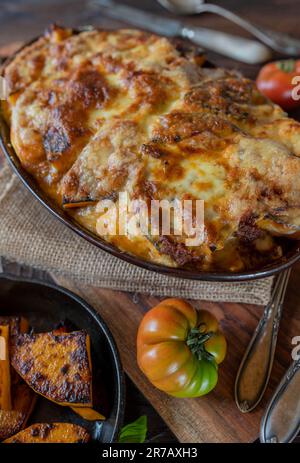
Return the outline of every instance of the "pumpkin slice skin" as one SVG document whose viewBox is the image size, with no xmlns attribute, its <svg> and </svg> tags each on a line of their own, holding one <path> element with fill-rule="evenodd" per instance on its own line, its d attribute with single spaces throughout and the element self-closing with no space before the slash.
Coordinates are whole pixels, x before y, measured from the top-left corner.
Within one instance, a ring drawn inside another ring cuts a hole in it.
<svg viewBox="0 0 300 463">
<path fill-rule="evenodd" d="M 35 392 L 54 402 L 64 406 L 87 407 L 92 407 L 92 372 L 90 356 L 90 339 L 85 331 L 75 331 L 75 332 L 59 334 L 52 333 L 30 334 L 21 334 L 15 337 L 15 342 L 12 350 L 11 363 L 17 372 Z"/>
<path fill-rule="evenodd" d="M 22 425 L 22 426 L 19 430 L 24 428 L 35 406 L 37 399 L 37 395 L 25 382 L 16 372 L 17 379 L 17 383 L 12 384 L 12 406 L 13 410 L 20 412 L 24 415 L 24 419 Z"/>
<path fill-rule="evenodd" d="M 80 426 L 68 423 L 56 423 L 48 424 L 41 423 L 33 425 L 5 440 L 3 443 L 87 443 L 90 439 L 88 432 Z"/>
<path fill-rule="evenodd" d="M 9 437 L 17 433 L 21 429 L 24 424 L 26 418 L 25 414 L 20 411 L 12 410 L 0 410 L 0 441 Z"/>
<path fill-rule="evenodd" d="M 0 410 L 0 441 L 9 437 L 17 433 L 21 430 L 25 428 L 27 422 L 32 412 L 35 405 L 37 396 L 32 389 L 28 387 L 26 383 L 15 372 L 15 376 L 18 377 L 18 382 L 12 385 L 12 404 L 13 410 Z"/>
<path fill-rule="evenodd" d="M 9 345 L 10 343 L 10 329 L 9 325 L 0 325 L 0 410 L 12 410 L 11 395 L 11 384 L 10 361 Z"/>
<path fill-rule="evenodd" d="M 16 336 L 20 334 L 20 333 L 24 333 L 28 331 L 29 327 L 29 324 L 27 319 L 23 317 L 15 316 L 0 316 L 0 325 L 9 325 L 10 329 L 10 335 L 12 340 L 14 336 Z"/>
<path fill-rule="evenodd" d="M 18 422 L 18 424 L 15 428 L 15 433 L 24 428 L 29 417 L 34 407 L 37 396 L 34 392 L 17 373 L 14 369 L 11 369 L 11 409 L 22 414 L 22 418 Z M 10 334 L 10 352 L 15 341 L 15 337 L 22 333 L 27 332 L 29 328 L 28 320 L 24 317 L 16 316 L 0 316 L 0 324 L 9 326 Z"/>
</svg>

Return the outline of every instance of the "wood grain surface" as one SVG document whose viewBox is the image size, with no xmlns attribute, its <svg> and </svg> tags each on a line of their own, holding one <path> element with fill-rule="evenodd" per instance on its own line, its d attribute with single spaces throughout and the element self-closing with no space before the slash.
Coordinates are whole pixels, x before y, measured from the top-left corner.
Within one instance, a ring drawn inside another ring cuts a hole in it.
<svg viewBox="0 0 300 463">
<path fill-rule="evenodd" d="M 293 269 L 287 292 L 274 365 L 269 385 L 262 403 L 253 413 L 241 414 L 235 405 L 233 395 L 233 388 L 235 377 L 241 358 L 262 313 L 263 308 L 253 305 L 221 303 L 193 302 L 197 307 L 205 308 L 212 311 L 220 321 L 228 340 L 228 354 L 226 360 L 220 369 L 220 380 L 218 386 L 209 396 L 198 399 L 180 399 L 171 398 L 155 389 L 146 379 L 138 369 L 136 362 L 135 343 L 137 327 L 145 311 L 157 303 L 159 299 L 145 295 L 117 292 L 79 285 L 66 279 L 54 277 L 57 283 L 69 288 L 79 294 L 94 306 L 104 318 L 115 336 L 122 358 L 126 372 L 144 395 L 149 400 L 181 442 L 251 442 L 258 437 L 260 420 L 267 401 L 291 361 L 292 337 L 300 335 L 300 263 Z M 19 0 L 15 1 L 1 1 L 0 20 L 0 45 L 27 40 L 40 33 L 51 21 L 73 26 L 89 23 L 104 27 L 112 27 L 125 26 L 122 22 L 109 20 L 103 17 L 100 10 L 98 16 L 88 8 L 88 2 L 75 0 L 31 1 Z M 229 0 L 225 2 L 216 2 L 245 16 L 255 22 L 300 36 L 298 13 L 299 2 L 293 0 L 250 1 Z M 221 18 L 210 15 L 201 15 L 187 20 L 193 23 L 247 36 L 242 30 Z M 241 69 L 248 77 L 255 77 L 258 70 L 257 66 L 243 65 L 209 52 L 208 57 L 218 64 Z M 128 0 L 127 3 L 166 14 L 164 10 L 153 0 Z M 0 49 L 2 56 L 12 51 L 14 45 Z"/>
<path fill-rule="evenodd" d="M 276 353 L 276 357 L 270 383 L 262 403 L 254 412 L 246 414 L 240 413 L 235 404 L 233 394 L 234 382 L 239 364 L 248 343 L 262 313 L 262 307 L 244 304 L 199 302 L 191 301 L 195 307 L 204 308 L 213 312 L 220 322 L 228 341 L 228 353 L 225 361 L 220 368 L 219 382 L 215 390 L 206 397 L 195 399 L 178 399 L 169 397 L 152 386 L 139 370 L 136 361 L 136 334 L 139 323 L 146 310 L 158 303 L 160 299 L 146 295 L 117 292 L 79 285 L 64 278 L 54 278 L 57 283 L 70 289 L 85 299 L 98 310 L 112 331 L 118 345 L 125 370 L 129 376 L 158 412 L 181 442 L 251 442 L 258 438 L 260 420 L 267 402 L 283 374 L 291 362 L 292 337 L 300 334 L 300 282 L 298 265 L 293 271 L 288 290 Z"/>
</svg>

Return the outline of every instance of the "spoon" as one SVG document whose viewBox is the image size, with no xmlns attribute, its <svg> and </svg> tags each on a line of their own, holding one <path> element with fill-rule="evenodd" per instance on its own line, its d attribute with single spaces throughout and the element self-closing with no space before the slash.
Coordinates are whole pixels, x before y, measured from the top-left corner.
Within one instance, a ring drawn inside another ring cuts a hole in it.
<svg viewBox="0 0 300 463">
<path fill-rule="evenodd" d="M 197 14 L 205 12 L 212 13 L 222 16 L 238 25 L 249 32 L 276 51 L 291 56 L 296 56 L 300 54 L 300 40 L 295 39 L 285 34 L 277 32 L 255 25 L 226 9 L 220 6 L 212 4 L 204 4 L 204 0 L 158 0 L 160 4 L 170 11 L 177 14 Z"/>
<path fill-rule="evenodd" d="M 260 434 L 260 441 L 263 443 L 288 443 L 293 441 L 300 431 L 300 397 L 299 393 L 300 389 L 300 359 L 294 361 L 280 383 L 275 392 L 267 408 L 261 423 Z"/>
<path fill-rule="evenodd" d="M 277 278 L 270 301 L 265 308 L 264 312 L 245 353 L 238 371 L 235 384 L 235 398 L 238 408 L 244 413 L 249 412 L 255 408 L 262 399 L 268 383 L 272 369 L 279 327 L 282 312 L 283 302 L 290 273 L 290 268 L 281 273 Z"/>
</svg>

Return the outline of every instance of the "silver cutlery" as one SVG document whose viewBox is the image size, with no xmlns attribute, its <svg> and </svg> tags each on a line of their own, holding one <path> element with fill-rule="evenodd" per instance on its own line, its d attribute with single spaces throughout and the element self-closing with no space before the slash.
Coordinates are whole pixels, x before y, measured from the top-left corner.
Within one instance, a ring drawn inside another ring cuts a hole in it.
<svg viewBox="0 0 300 463">
<path fill-rule="evenodd" d="M 172 37 L 176 36 L 180 36 L 191 40 L 202 47 L 219 53 L 236 60 L 251 64 L 255 64 L 263 62 L 267 60 L 271 57 L 271 52 L 266 46 L 256 41 L 201 27 L 187 25 L 180 21 L 174 19 L 164 18 L 159 15 L 143 11 L 139 9 L 127 6 L 111 0 L 92 0 L 92 6 L 101 7 L 101 13 L 115 19 L 127 22 L 141 28 L 145 28 L 155 33 Z"/>
<path fill-rule="evenodd" d="M 262 398 L 268 383 L 272 369 L 276 345 L 284 298 L 291 270 L 287 269 L 278 276 L 273 289 L 271 299 L 267 305 L 241 362 L 237 375 L 235 383 L 235 400 L 238 407 L 242 412 L 249 412 L 255 408 Z"/>
<path fill-rule="evenodd" d="M 260 437 L 260 441 L 263 443 L 285 443 L 292 442 L 298 434 L 300 430 L 300 359 L 294 361 L 278 386 L 268 406 L 261 422 Z"/>
<path fill-rule="evenodd" d="M 225 18 L 238 25 L 249 32 L 257 38 L 273 49 L 281 53 L 292 56 L 298 56 L 300 53 L 300 40 L 296 39 L 285 34 L 257 26 L 232 12 L 220 6 L 212 4 L 205 4 L 203 0 L 158 0 L 158 2 L 171 12 L 179 14 L 198 14 L 206 12 L 216 14 Z"/>
</svg>

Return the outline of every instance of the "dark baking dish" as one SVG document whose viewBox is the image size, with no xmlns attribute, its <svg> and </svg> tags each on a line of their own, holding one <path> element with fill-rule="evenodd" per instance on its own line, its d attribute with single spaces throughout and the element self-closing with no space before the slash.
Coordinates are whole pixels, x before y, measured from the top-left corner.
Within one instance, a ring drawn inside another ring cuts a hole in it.
<svg viewBox="0 0 300 463">
<path fill-rule="evenodd" d="M 91 243 L 103 250 L 127 262 L 151 271 L 158 272 L 169 276 L 194 280 L 217 281 L 239 281 L 257 279 L 273 275 L 293 265 L 300 257 L 300 242 L 291 240 L 288 244 L 287 249 L 282 257 L 268 265 L 258 269 L 235 273 L 227 272 L 200 272 L 189 269 L 168 267 L 150 262 L 128 253 L 123 252 L 100 237 L 90 232 L 79 224 L 69 215 L 63 210 L 58 207 L 52 200 L 48 198 L 35 181 L 25 170 L 22 166 L 10 142 L 9 128 L 6 123 L 2 115 L 0 113 L 0 145 L 7 159 L 17 175 L 32 194 L 57 218 L 66 226 Z M 12 56 L 7 59 L 8 63 L 15 55 L 17 52 Z M 82 27 L 78 32 L 87 29 Z M 208 63 L 208 67 L 212 67 L 211 63 Z M 25 45 L 30 45 L 34 40 Z"/>
<path fill-rule="evenodd" d="M 80 425 L 86 428 L 91 435 L 94 442 L 109 443 L 117 440 L 123 421 L 125 402 L 125 389 L 123 372 L 118 351 L 111 333 L 99 314 L 81 298 L 68 290 L 51 284 L 4 275 L 0 275 L 0 315 L 19 315 L 27 318 L 31 327 L 37 332 L 43 332 L 51 330 L 62 321 L 66 321 L 75 329 L 84 329 L 90 335 L 93 366 L 93 391 L 95 408 L 100 410 L 108 418 L 103 422 L 94 422 L 85 420 L 75 413 L 68 407 L 62 407 L 40 396 L 27 426 L 37 422 L 68 422 Z"/>
</svg>

